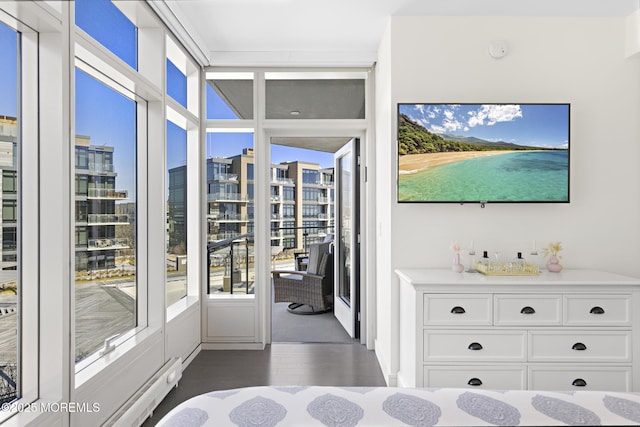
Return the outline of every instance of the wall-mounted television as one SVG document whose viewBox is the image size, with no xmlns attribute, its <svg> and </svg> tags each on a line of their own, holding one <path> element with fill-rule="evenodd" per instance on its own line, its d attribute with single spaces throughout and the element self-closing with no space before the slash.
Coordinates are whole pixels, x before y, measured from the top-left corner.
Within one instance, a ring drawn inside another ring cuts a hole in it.
<svg viewBox="0 0 640 427">
<path fill-rule="evenodd" d="M 570 103 L 528 103 L 524 104 L 488 103 L 480 104 L 458 103 L 399 103 L 398 108 L 398 180 L 398 201 L 412 203 L 569 203 L 569 183 Z"/>
</svg>

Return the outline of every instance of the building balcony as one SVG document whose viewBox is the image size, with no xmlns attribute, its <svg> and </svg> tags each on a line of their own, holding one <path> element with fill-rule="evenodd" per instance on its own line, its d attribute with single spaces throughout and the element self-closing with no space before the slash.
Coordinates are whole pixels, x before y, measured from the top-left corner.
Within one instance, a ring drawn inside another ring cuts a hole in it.
<svg viewBox="0 0 640 427">
<path fill-rule="evenodd" d="M 223 240 L 233 238 L 239 235 L 239 233 L 237 232 L 220 232 L 222 233 L 214 234 L 208 234 L 207 237 L 209 242 Z"/>
<path fill-rule="evenodd" d="M 90 251 L 102 250 L 123 249 L 129 249 L 130 247 L 128 239 L 122 238 L 103 238 L 101 239 L 89 239 L 87 243 L 87 250 Z"/>
<path fill-rule="evenodd" d="M 307 215 L 303 215 L 303 219 L 306 220 L 316 219 L 319 220 L 325 220 L 329 219 L 329 218 L 328 214 L 321 213 L 319 214 Z"/>
<path fill-rule="evenodd" d="M 113 164 L 107 163 L 101 163 L 89 162 L 88 166 L 88 170 L 91 172 L 106 173 L 111 173 L 115 172 L 115 169 Z"/>
<path fill-rule="evenodd" d="M 89 214 L 87 223 L 90 225 L 124 225 L 129 224 L 129 215 L 121 214 Z"/>
<path fill-rule="evenodd" d="M 208 214 L 207 217 L 210 220 L 217 222 L 248 222 L 248 216 L 239 214 Z"/>
<path fill-rule="evenodd" d="M 208 195 L 208 201 L 211 202 L 226 201 L 224 202 L 231 201 L 245 202 L 248 200 L 248 196 L 246 194 L 236 193 L 213 193 Z"/>
<path fill-rule="evenodd" d="M 218 182 L 223 181 L 228 181 L 237 182 L 238 180 L 238 175 L 236 174 L 230 174 L 220 173 L 222 174 L 218 174 L 214 175 L 213 180 Z"/>
<path fill-rule="evenodd" d="M 128 190 L 102 189 L 104 188 L 89 188 L 87 196 L 90 199 L 98 199 L 119 200 L 128 199 Z"/>
<path fill-rule="evenodd" d="M 272 177 L 271 179 L 271 183 L 274 184 L 280 184 L 293 185 L 295 184 L 293 180 L 290 178 Z"/>
</svg>

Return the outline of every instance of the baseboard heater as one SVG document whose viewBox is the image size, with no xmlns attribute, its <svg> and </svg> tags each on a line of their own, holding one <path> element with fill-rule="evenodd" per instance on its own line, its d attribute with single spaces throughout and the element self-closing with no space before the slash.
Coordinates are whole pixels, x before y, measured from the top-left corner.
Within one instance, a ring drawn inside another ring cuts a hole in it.
<svg viewBox="0 0 640 427">
<path fill-rule="evenodd" d="M 169 392 L 172 388 L 176 386 L 181 377 L 182 371 L 182 361 L 180 357 L 174 357 L 155 373 L 152 378 L 148 381 L 120 408 L 103 425 L 103 427 L 139 427 L 151 415 L 153 411 Z"/>
</svg>

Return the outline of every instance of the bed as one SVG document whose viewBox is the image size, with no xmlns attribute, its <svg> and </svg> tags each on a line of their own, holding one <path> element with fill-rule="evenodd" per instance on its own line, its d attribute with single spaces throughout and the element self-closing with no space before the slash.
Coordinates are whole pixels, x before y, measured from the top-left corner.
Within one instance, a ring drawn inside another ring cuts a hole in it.
<svg viewBox="0 0 640 427">
<path fill-rule="evenodd" d="M 495 391 L 479 389 L 432 389 L 383 387 L 265 386 L 216 391 L 194 397 L 180 404 L 163 417 L 157 425 L 161 427 L 238 426 L 244 427 L 327 426 L 339 427 L 360 426 L 464 426 L 487 425 L 513 426 L 520 425 L 640 425 L 640 393 L 584 391 L 559 392 L 541 391 Z"/>
</svg>

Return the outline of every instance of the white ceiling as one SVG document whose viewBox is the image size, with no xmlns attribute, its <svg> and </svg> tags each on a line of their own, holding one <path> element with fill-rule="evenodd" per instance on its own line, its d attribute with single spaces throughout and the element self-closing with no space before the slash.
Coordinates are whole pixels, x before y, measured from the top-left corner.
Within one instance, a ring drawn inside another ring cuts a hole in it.
<svg viewBox="0 0 640 427">
<path fill-rule="evenodd" d="M 369 66 L 375 61 L 377 48 L 390 16 L 428 15 L 433 16 L 564 16 L 587 17 L 624 17 L 638 9 L 638 0 L 163 0 L 208 58 L 209 65 L 232 66 Z"/>
</svg>

